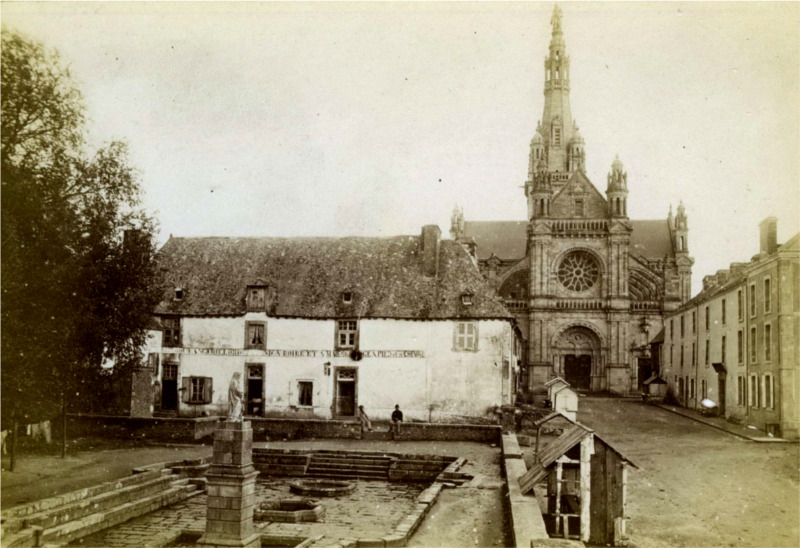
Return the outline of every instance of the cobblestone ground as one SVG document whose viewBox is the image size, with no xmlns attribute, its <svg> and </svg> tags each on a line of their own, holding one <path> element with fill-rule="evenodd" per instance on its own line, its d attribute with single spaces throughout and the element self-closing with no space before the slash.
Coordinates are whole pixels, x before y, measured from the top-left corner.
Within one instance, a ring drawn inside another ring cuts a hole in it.
<svg viewBox="0 0 800 548">
<path fill-rule="evenodd" d="M 286 536 L 304 537 L 325 536 L 321 543 L 328 545 L 341 538 L 377 537 L 390 534 L 394 527 L 414 508 L 416 497 L 427 485 L 413 484 L 401 484 L 377 481 L 355 481 L 357 487 L 353 493 L 342 497 L 316 498 L 324 505 L 326 514 L 321 523 L 256 523 L 257 529 L 264 533 Z M 203 530 L 205 526 L 206 498 L 203 494 L 143 516 L 74 542 L 70 546 L 121 548 L 137 548 L 152 545 L 153 540 L 185 530 Z M 271 479 L 264 481 L 258 481 L 256 487 L 257 503 L 297 496 L 290 492 L 287 479 Z"/>
</svg>

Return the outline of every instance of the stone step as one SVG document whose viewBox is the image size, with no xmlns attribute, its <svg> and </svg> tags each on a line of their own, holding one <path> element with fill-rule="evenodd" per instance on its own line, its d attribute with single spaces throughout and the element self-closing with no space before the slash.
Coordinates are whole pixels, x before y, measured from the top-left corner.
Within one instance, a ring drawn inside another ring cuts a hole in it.
<svg viewBox="0 0 800 548">
<path fill-rule="evenodd" d="M 81 489 L 13 508 L 2 512 L 1 516 L 4 524 L 10 520 L 23 517 L 83 500 L 108 492 L 150 481 L 163 475 L 163 470 L 154 470 L 125 477 L 120 479 Z"/>
<path fill-rule="evenodd" d="M 311 477 L 331 479 L 362 479 L 385 480 L 387 479 L 387 474 L 381 473 L 367 472 L 349 471 L 347 472 L 331 470 L 325 471 L 308 471 L 306 476 Z"/>
<path fill-rule="evenodd" d="M 380 475 L 386 476 L 389 471 L 388 467 L 383 469 L 371 467 L 346 467 L 348 468 L 341 467 L 319 466 L 309 466 L 306 470 L 307 475 L 319 472 L 357 473 Z"/>
<path fill-rule="evenodd" d="M 392 459 L 388 457 L 384 458 L 366 457 L 352 457 L 346 456 L 338 457 L 320 456 L 314 455 L 311 459 L 311 464 L 321 463 L 342 464 L 355 463 L 369 465 L 389 465 L 392 461 Z"/>
<path fill-rule="evenodd" d="M 128 520 L 146 514 L 162 507 L 174 504 L 200 493 L 198 486 L 186 480 L 177 480 L 178 484 L 156 494 L 125 503 L 102 512 L 97 512 L 45 530 L 42 534 L 42 544 L 63 545 L 72 541 L 111 527 Z"/>
<path fill-rule="evenodd" d="M 159 475 L 158 477 L 114 490 L 106 492 L 68 504 L 45 510 L 16 519 L 22 524 L 19 528 L 25 528 L 37 526 L 47 529 L 100 512 L 117 507 L 129 502 L 151 496 L 170 489 L 175 478 L 167 475 Z"/>
<path fill-rule="evenodd" d="M 355 462 L 321 462 L 313 461 L 309 464 L 308 469 L 315 468 L 326 468 L 347 470 L 352 469 L 377 470 L 387 471 L 391 465 L 389 463 L 379 464 Z"/>
</svg>

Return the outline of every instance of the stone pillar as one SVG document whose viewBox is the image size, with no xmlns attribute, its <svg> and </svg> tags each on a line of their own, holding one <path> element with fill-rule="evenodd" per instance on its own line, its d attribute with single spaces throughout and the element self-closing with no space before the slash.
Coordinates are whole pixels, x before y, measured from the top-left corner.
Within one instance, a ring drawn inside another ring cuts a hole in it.
<svg viewBox="0 0 800 548">
<path fill-rule="evenodd" d="M 226 421 L 214 433 L 214 447 L 212 464 L 207 474 L 207 510 L 205 534 L 198 540 L 197 545 L 208 548 L 234 547 L 239 548 L 256 548 L 261 546 L 260 534 L 253 531 L 253 513 L 255 493 L 255 480 L 258 473 L 252 465 L 252 430 L 250 421 Z"/>
</svg>

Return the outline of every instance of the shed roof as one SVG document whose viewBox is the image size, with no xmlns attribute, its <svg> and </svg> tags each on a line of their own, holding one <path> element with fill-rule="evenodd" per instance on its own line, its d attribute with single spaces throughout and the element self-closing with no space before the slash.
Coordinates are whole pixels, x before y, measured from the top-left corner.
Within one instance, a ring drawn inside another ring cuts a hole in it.
<svg viewBox="0 0 800 548">
<path fill-rule="evenodd" d="M 158 261 L 163 270 L 162 299 L 156 309 L 156 314 L 204 315 L 242 315 L 246 310 L 245 298 L 248 285 L 266 285 L 274 288 L 277 296 L 271 315 L 308 318 L 365 317 L 420 319 L 468 318 L 481 319 L 513 319 L 500 300 L 480 274 L 474 262 L 462 245 L 451 240 L 441 240 L 437 276 L 426 276 L 423 271 L 420 236 L 399 236 L 388 238 L 349 237 L 345 238 L 171 238 L 158 253 Z M 460 296 L 465 293 L 473 293 L 472 306 L 463 306 Z M 344 304 L 341 296 L 345 290 L 353 293 L 352 303 Z M 184 298 L 174 300 L 174 289 L 183 288 Z"/>
</svg>

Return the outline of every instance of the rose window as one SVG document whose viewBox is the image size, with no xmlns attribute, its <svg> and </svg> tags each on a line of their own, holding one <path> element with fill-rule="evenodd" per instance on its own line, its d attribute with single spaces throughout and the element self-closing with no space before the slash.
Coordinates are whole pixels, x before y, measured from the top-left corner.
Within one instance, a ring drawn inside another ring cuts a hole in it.
<svg viewBox="0 0 800 548">
<path fill-rule="evenodd" d="M 585 291 L 593 286 L 599 277 L 599 269 L 597 263 L 590 253 L 583 251 L 574 251 L 566 256 L 559 265 L 557 274 L 561 284 L 568 289 L 577 292 Z"/>
</svg>

